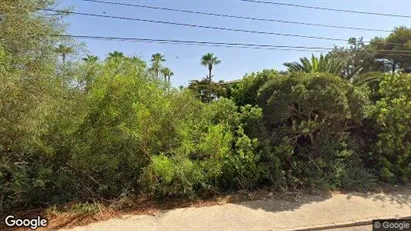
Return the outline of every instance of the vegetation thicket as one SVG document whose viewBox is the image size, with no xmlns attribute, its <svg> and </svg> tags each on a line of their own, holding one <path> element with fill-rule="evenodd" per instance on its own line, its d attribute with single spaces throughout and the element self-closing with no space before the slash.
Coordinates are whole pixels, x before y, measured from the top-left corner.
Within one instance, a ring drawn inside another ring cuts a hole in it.
<svg viewBox="0 0 411 231">
<path fill-rule="evenodd" d="M 78 59 L 79 50 L 76 42 L 65 37 L 61 15 L 51 15 L 38 10 L 54 6 L 54 1 L 33 1 L 17 0 L 0 2 L 0 213 L 73 201 L 85 202 L 116 199 L 143 194 L 148 194 L 158 199 L 207 197 L 226 191 L 267 187 L 280 190 L 323 189 L 351 189 L 370 188 L 381 182 L 396 184 L 409 182 L 411 177 L 411 76 L 402 72 L 410 63 L 410 59 L 389 51 L 407 50 L 411 40 L 411 30 L 404 27 L 397 28 L 386 38 L 375 38 L 367 46 L 359 39 L 350 38 L 350 48 L 335 47 L 333 51 L 321 57 L 301 58 L 300 63 L 286 63 L 287 71 L 265 70 L 247 75 L 235 83 L 214 82 L 212 72 L 221 61 L 212 53 L 205 54 L 198 63 L 208 68 L 206 79 L 192 81 L 187 88 L 174 89 L 170 84 L 170 78 L 178 75 L 164 65 L 166 59 L 161 53 L 153 54 L 150 64 L 138 57 L 129 57 L 118 51 L 112 52 L 103 60 L 91 55 Z M 392 45 L 383 46 L 383 42 L 402 43 L 402 48 Z"/>
</svg>

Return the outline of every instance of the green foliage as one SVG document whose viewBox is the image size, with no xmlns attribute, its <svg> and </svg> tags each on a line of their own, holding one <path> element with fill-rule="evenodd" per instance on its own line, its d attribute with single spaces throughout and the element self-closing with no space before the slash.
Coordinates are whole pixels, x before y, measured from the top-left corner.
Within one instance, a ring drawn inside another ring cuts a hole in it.
<svg viewBox="0 0 411 231">
<path fill-rule="evenodd" d="M 207 194 L 217 192 L 218 181 L 223 171 L 222 159 L 231 155 L 231 145 L 233 137 L 229 124 L 231 119 L 221 116 L 224 111 L 225 106 L 219 106 L 220 102 L 205 105 L 199 104 L 192 98 L 186 98 L 187 102 L 193 101 L 194 108 L 189 105 L 182 114 L 184 118 L 184 123 L 180 123 L 177 130 L 181 138 L 181 142 L 166 153 L 153 157 L 152 161 L 146 169 L 142 180 L 149 193 L 153 192 L 157 197 L 162 198 L 166 196 L 181 197 L 185 196 L 192 197 L 198 194 Z"/>
<path fill-rule="evenodd" d="M 407 68 L 411 66 L 409 56 L 400 52 L 407 52 L 411 51 L 411 29 L 403 26 L 397 28 L 385 38 L 380 37 L 376 37 L 370 41 L 369 49 L 375 50 L 376 54 L 376 58 L 381 59 L 384 65 L 386 71 L 394 73 L 400 69 Z"/>
<path fill-rule="evenodd" d="M 188 90 L 189 88 L 196 96 L 199 99 L 203 102 L 209 102 L 217 99 L 221 97 L 225 97 L 227 95 L 227 91 L 225 87 L 220 84 L 213 81 L 210 82 L 207 78 L 205 78 L 201 80 L 193 80 L 189 82 Z"/>
<path fill-rule="evenodd" d="M 48 186 L 49 176 L 53 175 L 53 170 L 48 164 L 48 158 L 49 153 L 45 152 L 40 157 L 36 151 L 38 139 L 48 127 L 43 125 L 48 115 L 62 113 L 55 111 L 56 107 L 62 109 L 70 95 L 69 91 L 64 88 L 68 85 L 68 80 L 61 78 L 57 72 L 58 64 L 58 57 L 54 49 L 61 43 L 71 43 L 51 34 L 57 35 L 62 33 L 64 26 L 61 22 L 61 16 L 48 16 L 38 10 L 52 6 L 54 1 L 2 1 L 0 5 L 2 18 L 0 22 L 0 35 L 1 39 L 0 50 L 0 150 L 0 213 L 13 207 L 36 206 L 49 199 L 42 198 L 41 192 Z M 37 39 L 32 39 L 34 34 Z"/>
<path fill-rule="evenodd" d="M 207 67 L 208 71 L 208 75 L 205 79 L 209 80 L 208 81 L 208 92 L 207 90 L 208 96 L 208 102 L 211 102 L 212 100 L 212 89 L 211 91 L 212 85 L 212 79 L 213 75 L 212 74 L 213 67 L 221 63 L 221 60 L 217 59 L 219 58 L 213 55 L 215 54 L 211 53 L 206 53 L 208 54 L 203 55 L 200 61 L 200 64 L 203 66 Z"/>
<path fill-rule="evenodd" d="M 343 66 L 341 77 L 348 80 L 353 81 L 355 84 L 359 74 L 363 74 L 365 73 L 383 71 L 383 63 L 376 58 L 377 52 L 371 49 L 370 49 L 369 45 L 365 45 L 362 37 L 358 38 L 349 38 L 348 43 L 349 47 L 339 47 L 335 46 L 334 49 L 327 54 L 330 58 L 340 60 L 344 60 L 345 62 Z"/>
<path fill-rule="evenodd" d="M 381 96 L 381 100 L 377 101 L 373 112 L 373 116 L 380 131 L 378 135 L 378 141 L 376 145 L 376 152 L 380 154 L 382 159 L 382 167 L 380 175 L 383 180 L 391 182 L 407 182 L 411 176 L 411 79 L 409 75 L 387 75 L 382 76 L 379 88 L 379 92 Z"/>
<path fill-rule="evenodd" d="M 377 183 L 377 177 L 368 169 L 364 168 L 362 160 L 357 157 L 352 157 L 345 160 L 339 160 L 335 161 L 330 170 L 332 177 L 330 181 L 331 183 L 331 187 L 336 188 L 348 189 L 352 190 L 367 189 L 375 187 Z"/>
<path fill-rule="evenodd" d="M 382 72 L 369 72 L 360 75 L 356 78 L 353 80 L 353 84 L 357 86 L 364 86 L 370 91 L 369 93 L 369 97 L 374 104 L 377 101 L 381 98 L 381 96 L 379 92 L 379 86 L 381 79 L 381 77 L 385 74 Z"/>
<path fill-rule="evenodd" d="M 171 75 L 172 76 L 175 74 L 168 68 L 162 68 L 161 71 L 162 75 L 163 74 L 165 82 L 171 83 L 170 82 Z"/>
<path fill-rule="evenodd" d="M 300 63 L 295 62 L 291 63 L 283 63 L 288 69 L 289 72 L 294 73 L 300 72 L 307 73 L 327 73 L 338 76 L 342 74 L 344 65 L 345 65 L 345 60 L 341 59 L 334 58 L 329 55 L 325 55 L 325 56 L 321 54 L 319 58 L 312 55 L 311 60 L 305 57 L 300 59 Z"/>
<path fill-rule="evenodd" d="M 251 139 L 246 135 L 240 126 L 237 131 L 237 137 L 235 143 L 235 148 L 236 152 L 232 155 L 226 157 L 224 163 L 224 172 L 223 181 L 225 186 L 231 186 L 231 188 L 239 188 L 249 190 L 253 190 L 261 181 L 264 175 L 265 171 L 264 166 L 261 165 L 261 155 L 258 151 L 258 138 Z"/>
<path fill-rule="evenodd" d="M 275 70 L 264 70 L 261 72 L 253 73 L 249 75 L 244 76 L 242 80 L 234 84 L 231 88 L 230 95 L 233 100 L 239 105 L 244 105 L 248 104 L 252 105 L 256 105 L 257 93 L 260 87 L 270 80 L 279 76 L 280 74 Z"/>
<path fill-rule="evenodd" d="M 275 78 L 260 89 L 258 101 L 263 110 L 263 116 L 267 132 L 267 136 L 273 149 L 271 155 L 275 155 L 281 160 L 287 187 L 319 187 L 319 183 L 325 186 L 330 184 L 331 172 L 330 168 L 337 159 L 346 159 L 355 151 L 348 145 L 350 128 L 360 126 L 362 120 L 366 115 L 367 96 L 364 92 L 354 87 L 337 77 L 321 74 L 297 74 L 287 77 Z"/>
</svg>

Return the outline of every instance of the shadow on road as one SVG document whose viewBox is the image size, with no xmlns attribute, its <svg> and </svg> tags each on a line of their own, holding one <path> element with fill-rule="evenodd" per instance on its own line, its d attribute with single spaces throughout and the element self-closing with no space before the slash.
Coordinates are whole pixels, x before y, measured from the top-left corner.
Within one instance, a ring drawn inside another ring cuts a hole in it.
<svg viewBox="0 0 411 231">
<path fill-rule="evenodd" d="M 307 205 L 314 203 L 323 202 L 331 198 L 333 193 L 331 192 L 325 193 L 325 192 L 318 195 L 312 195 L 306 194 L 302 196 L 294 198 L 282 199 L 284 198 L 275 198 L 277 197 L 271 199 L 250 201 L 235 203 L 236 204 L 257 210 L 263 210 L 268 212 L 291 211 L 298 209 L 302 206 Z M 379 201 L 384 203 L 397 204 L 400 208 L 405 207 L 411 207 L 411 185 L 395 188 L 397 187 L 392 187 L 376 190 L 365 192 L 357 192 L 353 191 L 347 192 L 333 192 L 340 194 L 345 195 L 345 199 L 350 200 L 353 196 L 360 197 L 374 201 Z M 410 214 L 411 216 L 411 209 Z"/>
<path fill-rule="evenodd" d="M 385 189 L 379 190 L 379 192 L 378 193 L 374 192 L 352 192 L 346 193 L 346 199 L 349 199 L 353 197 L 353 196 L 357 196 L 361 197 L 375 201 L 381 201 L 379 202 L 394 204 L 394 203 L 399 204 L 400 207 L 407 206 L 411 208 L 411 185 L 407 186 L 405 186 L 397 188 L 396 187 L 392 187 Z M 411 210 L 410 213 L 411 215 Z"/>
<path fill-rule="evenodd" d="M 292 198 L 276 198 L 263 200 L 249 201 L 237 203 L 236 204 L 244 206 L 252 209 L 259 210 L 263 210 L 269 212 L 292 211 L 301 207 L 301 206 L 324 201 L 330 199 L 332 194 L 323 192 L 319 195 L 308 195 L 300 196 Z"/>
</svg>

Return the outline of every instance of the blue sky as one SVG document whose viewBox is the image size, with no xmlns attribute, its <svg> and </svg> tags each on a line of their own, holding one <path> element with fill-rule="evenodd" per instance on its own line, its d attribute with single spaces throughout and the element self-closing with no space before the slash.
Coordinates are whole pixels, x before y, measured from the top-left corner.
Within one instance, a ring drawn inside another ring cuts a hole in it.
<svg viewBox="0 0 411 231">
<path fill-rule="evenodd" d="M 169 67 L 175 74 L 172 80 L 173 85 L 178 86 L 187 84 L 189 80 L 199 79 L 207 75 L 207 69 L 199 65 L 201 56 L 210 51 L 220 58 L 221 64 L 215 67 L 214 72 L 215 80 L 232 80 L 241 78 L 244 74 L 259 71 L 263 69 L 272 68 L 283 70 L 283 62 L 296 61 L 299 57 L 312 55 L 307 51 L 285 51 L 211 47 L 139 43 L 112 41 L 85 40 L 88 52 L 103 59 L 110 52 L 117 50 L 129 55 L 137 55 L 149 62 L 151 54 L 159 52 L 165 55 L 166 61 L 165 66 Z M 341 46 L 347 43 L 341 42 L 265 35 L 219 31 L 197 28 L 192 28 L 131 21 L 80 16 L 71 16 L 65 19 L 69 25 L 68 33 L 78 35 L 111 36 L 162 39 L 193 40 L 221 42 L 229 42 L 303 46 L 312 46 L 331 47 L 335 44 Z M 132 3 L 173 8 L 265 18 L 327 24 L 384 29 L 390 30 L 401 25 L 411 27 L 411 19 L 323 11 L 290 7 L 242 2 L 238 0 L 110 0 L 115 2 Z M 285 33 L 303 34 L 305 35 L 344 38 L 363 36 L 365 41 L 375 36 L 387 36 L 388 32 L 379 32 L 339 29 L 243 20 L 145 9 L 85 2 L 78 0 L 60 0 L 60 7 L 73 6 L 75 11 L 86 13 L 94 13 L 121 16 L 214 26 Z M 277 1 L 313 6 L 407 15 L 411 15 L 411 0 L 399 1 L 392 0 L 378 1 L 345 0 L 333 1 L 311 1 L 302 0 L 298 1 Z"/>
</svg>

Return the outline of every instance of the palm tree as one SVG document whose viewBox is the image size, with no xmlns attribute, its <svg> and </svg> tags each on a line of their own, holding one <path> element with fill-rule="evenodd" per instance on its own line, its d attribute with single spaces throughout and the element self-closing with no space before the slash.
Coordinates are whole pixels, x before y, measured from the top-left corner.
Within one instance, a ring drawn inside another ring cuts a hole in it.
<svg viewBox="0 0 411 231">
<path fill-rule="evenodd" d="M 68 53 L 69 54 L 73 52 L 73 49 L 70 47 L 66 46 L 62 44 L 60 44 L 58 48 L 55 49 L 55 52 L 59 53 L 62 57 L 63 65 L 66 61 L 66 57 Z"/>
<path fill-rule="evenodd" d="M 161 73 L 162 73 L 164 77 L 164 81 L 170 83 L 170 77 L 174 75 L 174 73 L 168 68 L 163 68 L 161 69 Z"/>
<path fill-rule="evenodd" d="M 152 57 L 151 61 L 152 63 L 152 67 L 149 69 L 152 71 L 156 74 L 157 78 L 159 78 L 159 76 L 161 68 L 161 63 L 166 61 L 163 55 L 159 53 L 155 53 L 157 54 L 153 54 Z"/>
<path fill-rule="evenodd" d="M 118 51 L 116 51 L 109 53 L 107 60 L 108 59 L 124 58 L 125 57 L 123 53 Z"/>
<path fill-rule="evenodd" d="M 340 59 L 330 58 L 328 55 L 324 56 L 321 54 L 319 58 L 312 55 L 311 59 L 306 58 L 308 57 L 300 58 L 300 63 L 296 62 L 288 63 L 284 63 L 284 67 L 285 65 L 287 67 L 289 72 L 293 73 L 297 72 L 312 73 L 328 73 L 333 74 L 339 76 L 341 75 L 344 67 L 345 61 Z"/>
<path fill-rule="evenodd" d="M 84 78 L 85 87 L 85 91 L 87 91 L 90 89 L 91 83 L 95 80 L 96 76 L 97 68 L 98 65 L 96 65 L 98 61 L 98 57 L 96 56 L 88 55 L 82 59 L 85 62 L 86 66 L 86 72 Z"/>
<path fill-rule="evenodd" d="M 87 55 L 86 57 L 81 60 L 85 61 L 87 63 L 95 63 L 97 62 L 99 58 L 96 56 L 91 55 Z"/>
<path fill-rule="evenodd" d="M 209 74 L 208 75 L 208 95 L 210 102 L 211 100 L 211 87 L 212 75 L 212 71 L 214 66 L 219 64 L 222 62 L 217 58 L 219 57 L 215 57 L 213 53 L 208 53 L 204 55 L 203 55 L 201 59 L 201 65 L 207 67 L 208 69 Z"/>
</svg>

